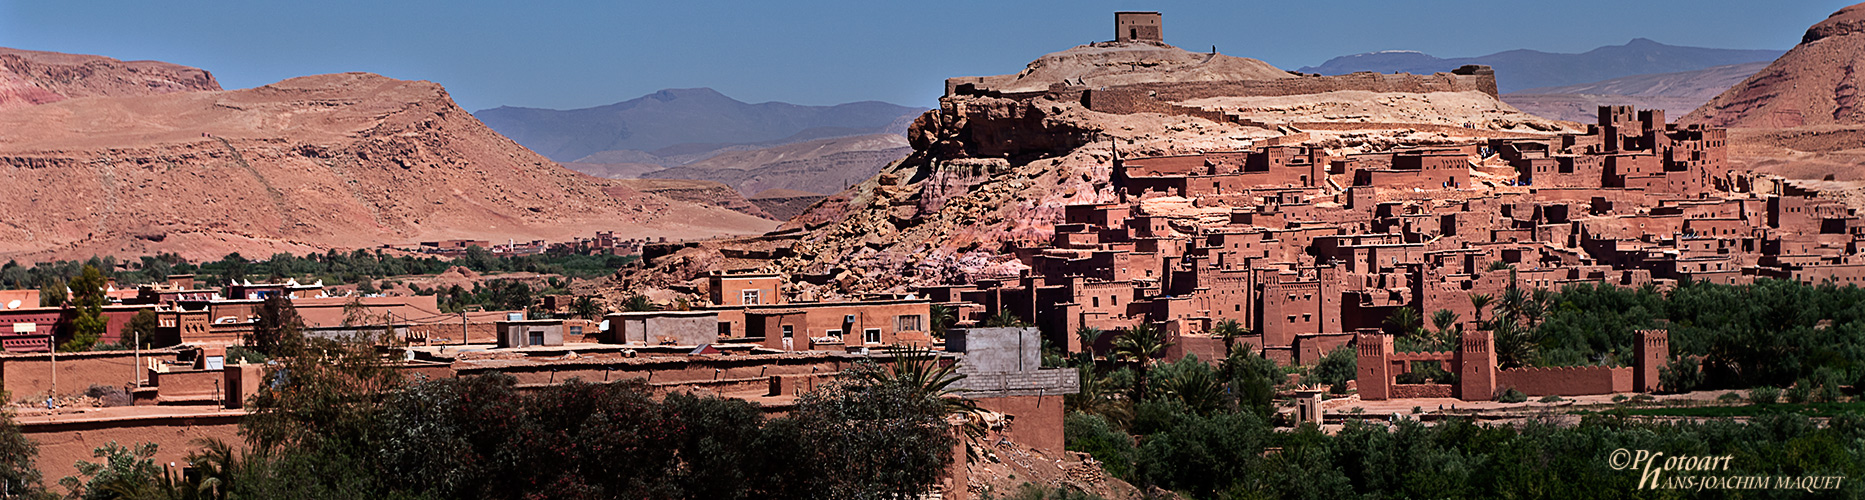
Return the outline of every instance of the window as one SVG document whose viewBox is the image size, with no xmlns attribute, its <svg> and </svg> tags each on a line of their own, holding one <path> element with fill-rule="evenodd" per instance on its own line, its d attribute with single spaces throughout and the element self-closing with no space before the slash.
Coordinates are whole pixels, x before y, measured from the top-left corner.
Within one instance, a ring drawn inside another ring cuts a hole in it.
<svg viewBox="0 0 1865 500">
<path fill-rule="evenodd" d="M 579 326 L 568 327 L 568 336 L 581 336 L 583 333 L 583 327 Z"/>
<path fill-rule="evenodd" d="M 781 328 L 783 338 L 794 338 L 794 325 L 782 325 Z"/>
<path fill-rule="evenodd" d="M 875 328 L 865 329 L 863 339 L 865 343 L 874 344 L 881 343 L 881 329 Z"/>
<path fill-rule="evenodd" d="M 748 305 L 754 305 L 761 304 L 761 290 L 742 290 L 742 303 Z"/>
<path fill-rule="evenodd" d="M 525 345 L 532 346 L 544 345 L 544 332 L 541 330 L 533 330 L 529 332 L 529 342 Z"/>
<path fill-rule="evenodd" d="M 922 316 L 916 315 L 901 315 L 896 317 L 896 331 L 922 331 Z"/>
<path fill-rule="evenodd" d="M 831 329 L 825 331 L 825 336 L 833 339 L 836 341 L 840 341 L 843 334 L 843 330 L 839 329 Z"/>
<path fill-rule="evenodd" d="M 731 337 L 732 322 L 718 322 L 717 327 L 718 336 L 723 337 Z"/>
</svg>

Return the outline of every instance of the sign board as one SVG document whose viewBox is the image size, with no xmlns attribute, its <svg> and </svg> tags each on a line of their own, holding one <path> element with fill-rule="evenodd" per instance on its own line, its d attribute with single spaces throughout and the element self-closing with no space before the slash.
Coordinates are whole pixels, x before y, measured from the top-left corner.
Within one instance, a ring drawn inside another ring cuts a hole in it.
<svg viewBox="0 0 1865 500">
<path fill-rule="evenodd" d="M 36 323 L 26 322 L 21 323 L 14 323 L 12 326 L 12 333 L 19 334 L 32 334 L 37 332 Z"/>
</svg>

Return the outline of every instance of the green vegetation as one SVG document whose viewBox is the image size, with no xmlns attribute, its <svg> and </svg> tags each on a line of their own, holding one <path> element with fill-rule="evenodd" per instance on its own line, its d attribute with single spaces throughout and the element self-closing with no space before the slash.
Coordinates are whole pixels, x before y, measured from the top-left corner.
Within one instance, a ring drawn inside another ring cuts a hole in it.
<svg viewBox="0 0 1865 500">
<path fill-rule="evenodd" d="M 636 260 L 638 256 L 547 254 L 524 256 L 495 256 L 488 250 L 471 247 L 463 257 L 446 261 L 438 257 L 392 256 L 378 250 L 331 251 L 297 256 L 280 252 L 262 260 L 249 259 L 237 253 L 228 254 L 218 261 L 191 264 L 173 253 L 141 257 L 137 262 L 119 262 L 111 257 L 94 257 L 86 261 L 56 261 L 28 266 L 12 261 L 0 266 L 0 288 L 14 289 L 37 288 L 63 288 L 56 285 L 79 278 L 85 265 L 102 270 L 104 278 L 113 278 L 125 286 L 160 281 L 170 274 L 196 274 L 198 282 L 212 284 L 243 280 L 268 281 L 294 278 L 302 281 L 322 280 L 329 284 L 355 284 L 394 276 L 438 274 L 454 266 L 461 266 L 479 273 L 528 272 L 563 275 L 572 278 L 587 279 L 605 276 Z"/>
<path fill-rule="evenodd" d="M 1854 286 L 1806 285 L 1788 281 L 1764 279 L 1750 285 L 1736 286 L 1686 282 L 1663 294 L 1652 288 L 1626 289 L 1605 285 L 1577 285 L 1552 296 L 1546 320 L 1540 327 L 1540 361 L 1542 365 L 1630 364 L 1637 329 L 1669 328 L 1672 356 L 1700 359 L 1700 378 L 1687 374 L 1688 360 L 1667 366 L 1671 385 L 1679 389 L 1735 389 L 1764 386 L 1787 387 L 1804 378 L 1827 377 L 1850 383 L 1865 375 L 1865 306 L 1865 290 Z"/>
<path fill-rule="evenodd" d="M 70 281 L 71 295 L 70 305 L 76 310 L 76 317 L 71 321 L 72 337 L 68 341 L 58 346 L 58 350 L 64 352 L 80 352 L 89 350 L 98 343 L 107 326 L 107 320 L 102 315 L 102 306 L 107 302 L 106 283 L 99 268 L 87 265 L 82 267 L 79 276 Z"/>
</svg>

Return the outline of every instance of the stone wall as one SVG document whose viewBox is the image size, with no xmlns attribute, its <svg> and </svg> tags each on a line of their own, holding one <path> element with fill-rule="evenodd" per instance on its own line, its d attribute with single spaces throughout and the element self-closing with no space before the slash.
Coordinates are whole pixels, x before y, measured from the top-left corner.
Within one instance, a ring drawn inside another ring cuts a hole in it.
<svg viewBox="0 0 1865 500">
<path fill-rule="evenodd" d="M 1446 384 L 1396 384 L 1389 387 L 1390 399 L 1423 398 L 1454 398 L 1454 386 Z"/>
<path fill-rule="evenodd" d="M 1498 372 L 1497 388 L 1513 388 L 1529 396 L 1563 395 L 1567 396 L 1608 394 L 1633 391 L 1632 382 L 1633 368 L 1620 368 L 1590 366 L 1586 367 L 1540 367 L 1503 370 Z"/>
<path fill-rule="evenodd" d="M 26 354 L 12 354 L 0 356 L 0 383 L 14 400 L 29 399 L 41 400 L 51 391 L 53 383 L 52 366 L 57 366 L 56 378 L 58 393 L 67 395 L 80 394 L 92 385 L 127 387 L 146 369 L 136 365 L 137 354 L 133 351 L 105 351 L 82 353 L 60 353 L 55 356 L 46 353 Z M 146 350 L 141 352 L 142 363 L 154 359 L 174 361 L 178 352 L 170 350 Z"/>
<path fill-rule="evenodd" d="M 1245 97 L 1301 95 L 1340 91 L 1365 91 L 1383 93 L 1481 92 L 1494 97 L 1498 95 L 1493 71 L 1484 66 L 1466 66 L 1451 73 L 1438 73 L 1430 75 L 1398 74 L 1384 74 L 1365 72 L 1334 76 L 1306 76 L 1295 78 L 1268 80 L 1142 83 L 1113 87 L 1109 89 L 1138 91 L 1160 101 L 1177 102 L 1214 97 Z"/>
<path fill-rule="evenodd" d="M 1073 369 L 1049 369 L 1023 372 L 997 373 L 981 373 L 971 374 L 954 385 L 963 396 L 973 398 L 994 398 L 1018 396 L 1036 396 L 1070 394 L 1079 392 L 1080 372 Z"/>
</svg>

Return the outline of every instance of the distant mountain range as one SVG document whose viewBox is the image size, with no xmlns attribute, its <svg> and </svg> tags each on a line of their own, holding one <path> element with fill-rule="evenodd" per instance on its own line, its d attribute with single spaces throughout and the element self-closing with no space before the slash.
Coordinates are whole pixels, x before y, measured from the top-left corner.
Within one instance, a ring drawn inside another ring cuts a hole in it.
<svg viewBox="0 0 1865 500">
<path fill-rule="evenodd" d="M 1496 69 L 1498 88 L 1505 93 L 1534 88 L 1583 84 L 1634 75 L 1691 71 L 1714 67 L 1775 60 L 1785 52 L 1778 50 L 1743 50 L 1673 46 L 1637 37 L 1624 45 L 1600 47 L 1580 54 L 1553 53 L 1521 49 L 1474 57 L 1456 58 L 1440 58 L 1416 51 L 1384 51 L 1336 57 L 1318 66 L 1300 68 L 1301 72 L 1334 75 L 1365 71 L 1384 73 L 1401 72 L 1423 74 L 1446 72 L 1466 64 L 1488 65 Z"/>
<path fill-rule="evenodd" d="M 752 104 L 733 99 L 709 88 L 669 89 L 610 105 L 570 110 L 506 107 L 477 111 L 474 115 L 496 131 L 537 152 L 560 162 L 585 161 L 596 163 L 639 163 L 672 166 L 690 163 L 725 151 L 753 149 L 825 138 L 884 133 L 896 128 L 898 134 L 923 110 L 871 100 L 830 106 L 809 106 L 775 102 Z"/>
<path fill-rule="evenodd" d="M 1636 75 L 1577 85 L 1526 89 L 1502 95 L 1502 100 L 1519 109 L 1542 117 L 1589 123 L 1594 122 L 1600 105 L 1632 105 L 1642 109 L 1662 109 L 1673 120 L 1691 112 L 1726 90 L 1768 66 L 1768 62 L 1752 62 L 1742 64 L 1713 67 L 1694 71 Z"/>
</svg>

